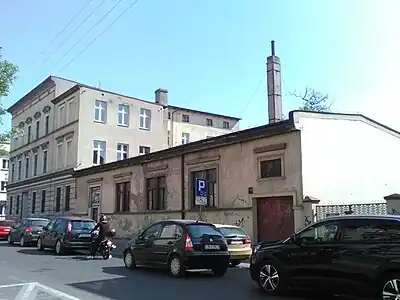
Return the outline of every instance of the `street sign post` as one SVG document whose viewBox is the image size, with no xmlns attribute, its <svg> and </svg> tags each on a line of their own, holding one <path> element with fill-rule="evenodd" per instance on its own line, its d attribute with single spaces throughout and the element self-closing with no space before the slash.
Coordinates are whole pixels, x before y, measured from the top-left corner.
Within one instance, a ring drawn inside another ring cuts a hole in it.
<svg viewBox="0 0 400 300">
<path fill-rule="evenodd" d="M 200 207 L 203 206 L 207 205 L 208 188 L 207 181 L 203 179 L 200 179 L 196 178 L 196 184 L 195 205 Z"/>
</svg>

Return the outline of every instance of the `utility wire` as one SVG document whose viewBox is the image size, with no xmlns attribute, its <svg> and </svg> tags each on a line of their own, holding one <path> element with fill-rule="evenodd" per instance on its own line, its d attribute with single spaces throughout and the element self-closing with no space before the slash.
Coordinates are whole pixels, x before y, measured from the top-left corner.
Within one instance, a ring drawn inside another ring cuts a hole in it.
<svg viewBox="0 0 400 300">
<path fill-rule="evenodd" d="M 57 48 L 46 57 L 42 63 L 43 64 L 45 64 L 47 60 L 65 44 L 75 33 L 92 15 L 96 12 L 105 1 L 106 0 L 102 0 L 88 16 L 72 31 L 63 42 L 59 44 Z"/>
<path fill-rule="evenodd" d="M 263 83 L 265 78 L 263 77 L 258 84 L 252 95 L 247 102 L 245 106 L 240 115 L 242 117 L 244 113 L 247 109 L 255 96 L 260 88 L 262 84 Z"/>
<path fill-rule="evenodd" d="M 127 12 L 129 11 L 129 9 L 133 7 L 138 1 L 139 0 L 136 0 L 126 8 L 117 18 L 98 35 L 84 48 L 63 67 L 59 72 L 60 73 L 64 70 L 71 64 L 74 62 L 77 57 L 83 53 L 99 38 L 111 27 Z"/>
<path fill-rule="evenodd" d="M 55 63 L 55 66 L 59 64 L 63 59 L 65 57 L 84 39 L 85 38 L 109 15 L 123 0 L 119 0 L 103 17 L 99 19 L 97 23 L 92 26 L 74 45 Z"/>
</svg>

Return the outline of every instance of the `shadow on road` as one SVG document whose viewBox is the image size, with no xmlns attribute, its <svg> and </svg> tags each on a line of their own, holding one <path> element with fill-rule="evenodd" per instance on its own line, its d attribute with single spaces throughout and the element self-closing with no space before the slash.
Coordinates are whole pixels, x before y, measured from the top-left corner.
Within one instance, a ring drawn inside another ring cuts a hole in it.
<svg viewBox="0 0 400 300">
<path fill-rule="evenodd" d="M 22 254 L 29 255 L 54 255 L 54 254 L 51 250 L 39 251 L 35 248 L 27 249 L 23 248 L 25 249 L 21 249 L 17 250 L 17 252 Z"/>
</svg>

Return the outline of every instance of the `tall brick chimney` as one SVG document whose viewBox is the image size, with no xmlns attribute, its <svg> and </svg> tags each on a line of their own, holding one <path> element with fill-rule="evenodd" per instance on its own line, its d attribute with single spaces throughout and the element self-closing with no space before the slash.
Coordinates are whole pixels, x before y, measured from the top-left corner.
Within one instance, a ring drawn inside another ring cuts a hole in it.
<svg viewBox="0 0 400 300">
<path fill-rule="evenodd" d="M 281 83 L 281 71 L 280 60 L 278 56 L 275 56 L 275 41 L 271 41 L 271 55 L 267 59 L 267 83 L 268 103 L 268 107 L 269 123 L 279 122 L 282 118 L 282 106 Z"/>
</svg>

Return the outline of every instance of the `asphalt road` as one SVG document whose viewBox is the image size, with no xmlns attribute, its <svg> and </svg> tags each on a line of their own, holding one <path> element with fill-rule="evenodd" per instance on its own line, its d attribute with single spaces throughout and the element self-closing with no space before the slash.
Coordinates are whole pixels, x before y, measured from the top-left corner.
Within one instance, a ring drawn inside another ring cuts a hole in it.
<svg viewBox="0 0 400 300">
<path fill-rule="evenodd" d="M 113 258 L 105 261 L 99 258 L 94 260 L 87 260 L 85 254 L 62 256 L 56 256 L 52 251 L 40 252 L 33 247 L 23 248 L 16 246 L 10 246 L 5 242 L 0 242 L 0 300 L 25 299 L 59 299 L 82 300 L 91 299 L 95 300 L 104 299 L 123 300 L 134 298 L 145 300 L 163 299 L 168 300 L 188 299 L 193 300 L 215 299 L 266 300 L 266 297 L 259 292 L 256 284 L 249 279 L 248 268 L 231 268 L 223 278 L 217 278 L 206 272 L 200 273 L 190 273 L 186 279 L 179 279 L 171 278 L 163 271 L 141 269 L 129 270 L 124 267 L 121 259 Z M 292 297 L 290 298 L 278 298 L 282 300 L 305 300 L 304 298 Z M 29 297 L 21 297 L 24 290 Z M 268 300 L 278 300 L 269 296 Z M 19 298 L 15 298 L 19 292 Z M 35 297 L 32 293 L 36 293 Z"/>
</svg>

